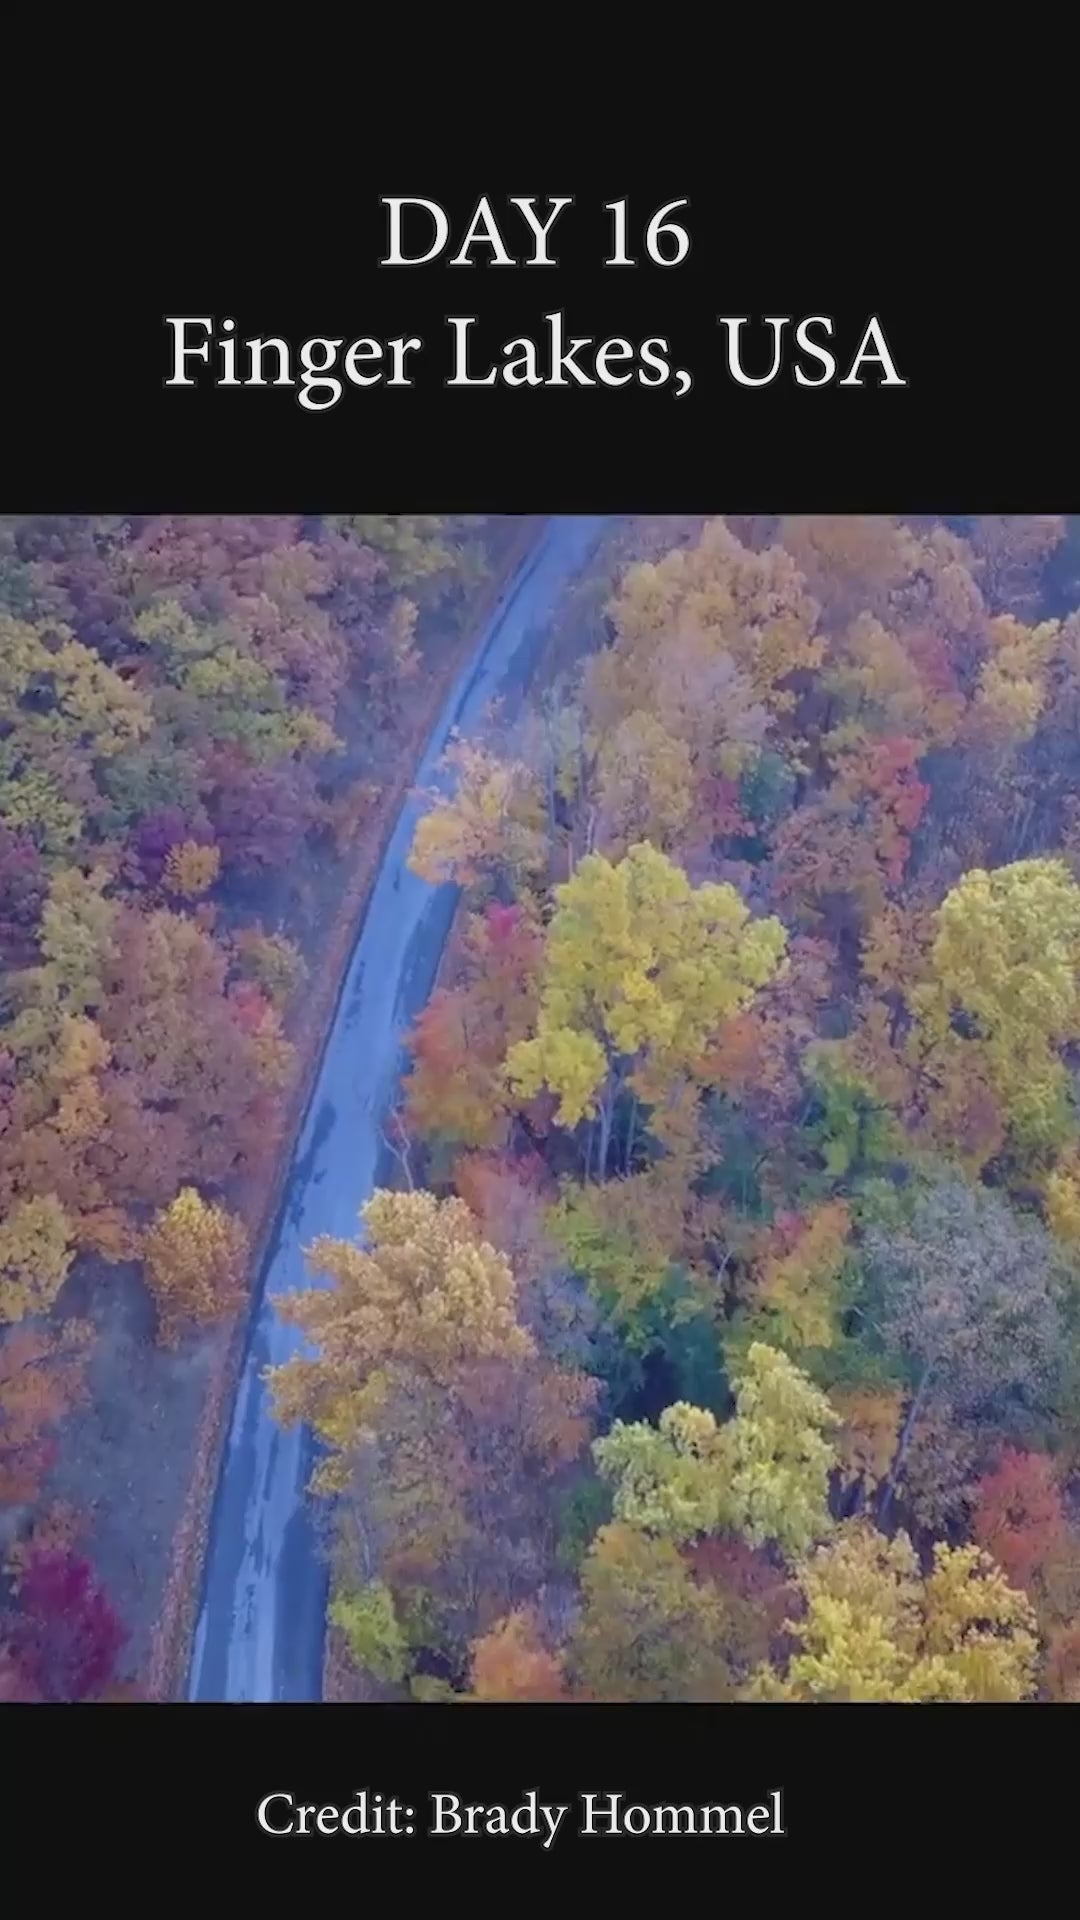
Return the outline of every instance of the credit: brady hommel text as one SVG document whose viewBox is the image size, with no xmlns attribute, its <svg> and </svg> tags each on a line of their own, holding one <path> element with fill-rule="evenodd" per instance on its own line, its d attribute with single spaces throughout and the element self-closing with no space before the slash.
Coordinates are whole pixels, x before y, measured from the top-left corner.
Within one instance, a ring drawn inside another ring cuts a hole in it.
<svg viewBox="0 0 1080 1920">
<path fill-rule="evenodd" d="M 620 1792 L 587 1792 L 566 1803 L 541 1801 L 537 1790 L 528 1790 L 516 1804 L 471 1802 L 452 1792 L 430 1792 L 426 1807 L 418 1808 L 399 1799 L 362 1789 L 343 1805 L 306 1803 L 288 1791 L 270 1793 L 259 1802 L 256 1818 L 263 1832 L 278 1837 L 407 1837 L 420 1833 L 427 1837 L 516 1837 L 538 1839 L 546 1852 L 561 1833 L 569 1830 L 584 1838 L 664 1836 L 784 1836 L 781 1790 L 771 1791 L 761 1803 L 744 1805 L 716 1802 L 643 1804 Z"/>
</svg>

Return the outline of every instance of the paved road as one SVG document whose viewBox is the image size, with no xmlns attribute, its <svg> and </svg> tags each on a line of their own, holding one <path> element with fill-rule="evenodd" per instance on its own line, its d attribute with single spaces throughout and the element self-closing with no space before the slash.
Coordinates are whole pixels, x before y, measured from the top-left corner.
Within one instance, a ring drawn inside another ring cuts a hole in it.
<svg viewBox="0 0 1080 1920">
<path fill-rule="evenodd" d="M 298 1137 L 282 1210 L 260 1282 L 214 1509 L 188 1688 L 191 1701 L 316 1701 L 320 1696 L 327 1577 L 316 1552 L 306 1486 L 312 1462 L 312 1442 L 305 1430 L 281 1431 L 273 1421 L 263 1371 L 304 1348 L 302 1333 L 279 1322 L 272 1296 L 312 1282 L 301 1252 L 318 1234 L 353 1237 L 359 1208 L 386 1171 L 381 1129 L 402 1063 L 402 1037 L 430 991 L 455 904 L 452 887 L 433 888 L 409 873 L 406 864 L 418 809 L 410 799 L 398 818 L 350 961 L 317 1081 Z M 437 765 L 451 727 L 474 728 L 497 695 L 509 706 L 527 684 L 541 635 L 566 584 L 578 573 L 607 523 L 599 518 L 563 517 L 552 519 L 505 592 L 443 711 L 417 776 L 418 787 L 438 784 Z"/>
</svg>

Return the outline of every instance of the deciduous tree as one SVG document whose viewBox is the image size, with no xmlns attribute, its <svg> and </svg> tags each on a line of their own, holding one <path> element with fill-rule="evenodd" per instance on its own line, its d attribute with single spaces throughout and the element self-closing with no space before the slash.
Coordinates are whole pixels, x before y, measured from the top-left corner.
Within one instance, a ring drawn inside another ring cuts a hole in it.
<svg viewBox="0 0 1080 1920">
<path fill-rule="evenodd" d="M 555 890 L 556 908 L 547 933 L 537 1033 L 508 1052 L 507 1069 L 512 1088 L 529 1098 L 545 1085 L 559 1098 L 558 1121 L 569 1128 L 595 1113 L 599 1115 L 598 1173 L 606 1172 L 616 1098 L 623 1084 L 658 1104 L 662 1087 L 674 1077 L 694 1072 L 714 1031 L 778 971 L 784 954 L 785 932 L 776 919 L 754 921 L 734 887 L 710 884 L 694 889 L 683 872 L 645 842 L 615 865 L 598 854 L 583 859 L 573 878 Z"/>
<path fill-rule="evenodd" d="M 753 1547 L 775 1540 L 787 1553 L 796 1554 L 829 1529 L 828 1485 L 836 1454 L 828 1436 L 838 1426 L 838 1418 L 825 1395 L 782 1353 L 758 1342 L 751 1346 L 736 1384 L 736 1416 L 725 1428 L 731 1453 L 731 1499 L 735 1527 Z"/>
<path fill-rule="evenodd" d="M 319 1348 L 318 1357 L 292 1359 L 271 1373 L 277 1416 L 285 1422 L 306 1418 L 332 1447 L 344 1449 L 369 1427 L 389 1370 L 404 1368 L 444 1387 L 464 1363 L 486 1359 L 522 1359 L 533 1349 L 530 1337 L 517 1321 L 514 1278 L 508 1260 L 479 1238 L 475 1219 L 459 1198 L 438 1201 L 430 1192 L 375 1193 L 360 1212 L 368 1245 L 321 1237 L 308 1252 L 313 1267 L 335 1283 L 330 1287 L 284 1296 L 278 1306 L 284 1318 L 303 1329 Z M 329 1485 L 333 1477 L 333 1460 L 319 1482 Z"/>
<path fill-rule="evenodd" d="M 634 843 L 647 840 L 664 852 L 676 847 L 692 813 L 694 798 L 694 769 L 686 743 L 670 735 L 652 713 L 635 711 L 604 737 L 597 754 L 596 787 L 598 818 L 595 833 L 597 848 L 618 859 Z"/>
<path fill-rule="evenodd" d="M 234 1312 L 243 1297 L 249 1241 L 243 1223 L 218 1204 L 206 1202 L 195 1188 L 185 1186 L 168 1206 L 158 1213 L 143 1242 L 147 1282 L 157 1304 L 160 1336 L 166 1345 L 175 1345 L 188 1326 L 218 1320 Z"/>
<path fill-rule="evenodd" d="M 782 1354 L 759 1344 L 752 1345 L 736 1391 L 736 1416 L 722 1426 L 709 1411 L 678 1403 L 663 1412 L 657 1427 L 619 1422 L 592 1448 L 602 1473 L 615 1483 L 614 1510 L 616 1518 L 678 1543 L 726 1528 L 741 1533 L 752 1548 L 774 1540 L 786 1553 L 797 1554 L 829 1530 L 828 1485 L 836 1454 L 825 1436 L 840 1423 L 824 1395 Z"/>
<path fill-rule="evenodd" d="M 675 549 L 657 564 L 643 563 L 628 568 L 610 608 L 621 652 L 639 659 L 680 629 L 702 635 L 716 654 L 725 653 L 747 676 L 757 695 L 776 711 L 782 712 L 793 703 L 787 684 L 795 673 L 815 667 L 822 658 L 822 644 L 816 633 L 818 610 L 793 559 L 779 546 L 753 552 L 742 545 L 721 519 L 708 522 L 694 547 Z"/>
<path fill-rule="evenodd" d="M 267 934 L 257 927 L 241 929 L 235 938 L 234 944 L 243 977 L 252 979 L 262 990 L 271 1004 L 280 1012 L 288 1006 L 307 978 L 307 964 L 298 946 L 283 933 Z"/>
<path fill-rule="evenodd" d="M 1032 1606 L 979 1548 L 936 1545 L 932 1573 L 923 1581 L 914 1549 L 904 1532 L 889 1540 L 862 1522 L 851 1522 L 815 1551 L 798 1572 L 806 1612 L 786 1626 L 797 1647 L 784 1673 L 761 1669 L 750 1687 L 753 1696 L 763 1699 L 915 1702 L 936 1701 L 1018 1701 L 1034 1691 L 1038 1639 Z"/>
<path fill-rule="evenodd" d="M 752 1262 L 747 1307 L 748 1323 L 765 1343 L 796 1353 L 808 1348 L 827 1349 L 840 1339 L 840 1310 L 843 1300 L 843 1276 L 848 1257 L 850 1212 L 845 1202 L 833 1199 L 804 1214 L 783 1214 L 761 1237 Z"/>
<path fill-rule="evenodd" d="M 217 879 L 221 862 L 220 849 L 215 845 L 206 845 L 186 840 L 171 846 L 164 864 L 162 880 L 165 891 L 182 899 L 194 899 L 207 892 Z"/>
<path fill-rule="evenodd" d="M 1000 1195 L 948 1180 L 929 1189 L 916 1202 L 909 1226 L 868 1229 L 864 1241 L 876 1290 L 874 1313 L 889 1349 L 909 1363 L 913 1385 L 904 1427 L 908 1436 L 922 1406 L 942 1400 L 959 1421 L 982 1427 L 1048 1404 L 1063 1349 L 1060 1302 L 1063 1277 L 1051 1239 L 1035 1219 L 1017 1216 Z"/>
<path fill-rule="evenodd" d="M 582 1615 L 569 1647 L 569 1664 L 574 1681 L 595 1699 L 621 1702 L 678 1700 L 702 1703 L 731 1699 L 734 1681 L 727 1656 L 728 1620 L 719 1590 L 696 1581 L 673 1543 L 617 1521 L 599 1531 L 582 1566 Z"/>
<path fill-rule="evenodd" d="M 538 971 L 542 949 L 539 931 L 521 908 L 491 905 L 482 913 L 470 915 L 463 929 L 461 979 L 452 987 L 436 989 L 415 1024 L 411 1038 L 413 1065 L 405 1086 L 407 1120 L 419 1136 L 470 1149 L 496 1148 L 505 1142 L 510 1102 L 502 1066 L 508 1049 L 526 1035 L 536 1016 Z"/>
<path fill-rule="evenodd" d="M 73 1257 L 71 1221 L 54 1193 L 18 1199 L 0 1224 L 0 1322 L 16 1322 L 48 1311 L 66 1278 Z"/>
<path fill-rule="evenodd" d="M 457 739 L 447 750 L 445 759 L 451 790 L 429 795 L 430 806 L 417 824 L 409 865 L 421 878 L 436 884 L 449 881 L 468 887 L 503 874 L 517 887 L 542 870 L 548 857 L 542 802 L 534 779 L 522 762 L 501 760 L 483 746 Z"/>
<path fill-rule="evenodd" d="M 76 1702 L 100 1696 L 113 1677 L 117 1660 L 128 1636 L 87 1562 L 72 1554 L 56 1552 L 32 1556 L 19 1582 L 17 1610 L 7 1628 L 8 1645 L 23 1673 L 42 1700 Z"/>
<path fill-rule="evenodd" d="M 406 1639 L 396 1614 L 392 1593 L 382 1581 L 372 1581 L 363 1586 L 338 1594 L 330 1605 L 329 1618 L 344 1634 L 352 1657 L 358 1667 L 370 1673 L 377 1679 L 398 1684 L 405 1678 L 409 1664 L 409 1651 Z"/>
<path fill-rule="evenodd" d="M 561 1701 L 567 1697 L 562 1659 L 544 1643 L 535 1609 L 518 1608 L 473 1643 L 470 1677 L 469 1697 L 479 1701 Z"/>
<path fill-rule="evenodd" d="M 582 1276 L 604 1318 L 612 1321 L 631 1346 L 639 1345 L 643 1311 L 662 1292 L 684 1249 L 688 1195 L 664 1176 L 663 1167 L 654 1167 L 643 1173 L 584 1188 L 569 1183 L 548 1215 L 549 1230 L 577 1274 Z"/>
<path fill-rule="evenodd" d="M 995 1469 L 980 1480 L 972 1520 L 973 1539 L 997 1561 L 1011 1584 L 1032 1593 L 1037 1574 L 1061 1538 L 1066 1524 L 1059 1485 L 1052 1461 L 1046 1456 L 1005 1448 Z"/>
<path fill-rule="evenodd" d="M 1021 860 L 993 871 L 972 870 L 950 891 L 937 913 L 928 981 L 910 994 L 923 1046 L 960 1054 L 969 1049 L 986 1074 L 1011 1123 L 1022 1138 L 1035 1142 L 1055 1134 L 1066 1081 L 1058 1049 L 1080 1037 L 1080 889 L 1061 858 Z"/>
</svg>

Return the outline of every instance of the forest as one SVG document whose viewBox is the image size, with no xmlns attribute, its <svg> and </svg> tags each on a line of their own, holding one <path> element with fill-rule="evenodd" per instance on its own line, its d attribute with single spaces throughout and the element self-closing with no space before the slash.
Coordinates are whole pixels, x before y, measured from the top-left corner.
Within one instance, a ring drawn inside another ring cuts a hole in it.
<svg viewBox="0 0 1080 1920">
<path fill-rule="evenodd" d="M 300 1065 L 297 1013 L 309 999 L 344 874 L 356 866 L 438 666 L 429 645 L 452 653 L 453 610 L 487 570 L 483 521 L 371 515 L 332 518 L 8 517 L 0 520 L 0 1698 L 82 1700 L 137 1695 L 148 1630 L 155 1621 L 211 1364 L 250 1292 L 257 1219 L 279 1155 Z"/>
<path fill-rule="evenodd" d="M 307 1256 L 322 1285 L 279 1301 L 312 1346 L 273 1374 L 277 1419 L 309 1422 L 323 1443 L 312 1489 L 330 1544 L 334 1643 L 355 1697 L 452 1701 L 1069 1701 L 1080 1697 L 1080 528 L 1067 517 L 732 516 L 623 523 L 597 565 L 588 644 L 554 663 L 523 718 L 451 744 L 452 786 L 429 796 L 410 856 L 418 874 L 460 887 L 460 908 L 438 986 L 411 1034 L 409 1068 L 392 1122 L 395 1176 L 369 1199 L 353 1240 L 320 1239 Z"/>
<path fill-rule="evenodd" d="M 310 1495 L 331 1565 L 330 1662 L 345 1698 L 443 1701 L 1080 1701 L 1080 519 L 1056 517 L 726 516 L 616 521 L 520 712 L 450 743 L 446 784 L 425 797 L 410 864 L 460 892 L 454 929 L 386 1127 L 387 1173 L 348 1240 L 320 1239 L 306 1253 L 318 1285 L 277 1300 L 312 1348 L 272 1375 L 276 1419 L 311 1426 L 321 1443 Z M 476 516 L 0 518 L 0 1699 L 138 1698 L 208 1380 L 251 1293 L 263 1208 L 289 1137 L 317 971 L 346 879 L 381 820 L 498 539 Z"/>
</svg>

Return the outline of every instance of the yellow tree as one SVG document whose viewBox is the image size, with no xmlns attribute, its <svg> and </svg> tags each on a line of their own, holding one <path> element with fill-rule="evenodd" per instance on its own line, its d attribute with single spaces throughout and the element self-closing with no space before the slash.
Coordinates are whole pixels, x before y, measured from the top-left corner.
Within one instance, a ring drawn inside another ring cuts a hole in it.
<svg viewBox="0 0 1080 1920">
<path fill-rule="evenodd" d="M 208 891 L 217 879 L 221 862 L 220 849 L 215 845 L 206 845 L 189 840 L 170 847 L 163 869 L 163 884 L 167 892 L 183 898 L 196 898 Z"/>
<path fill-rule="evenodd" d="M 713 656 L 725 655 L 746 676 L 756 696 L 775 712 L 784 712 L 793 704 L 786 683 L 794 673 L 819 665 L 823 647 L 816 634 L 818 609 L 794 560 L 778 545 L 756 553 L 741 544 L 722 519 L 707 522 L 695 546 L 674 549 L 657 564 L 641 563 L 629 568 L 609 609 L 617 633 L 616 650 L 629 670 L 649 675 L 649 658 L 679 632 L 698 635 Z"/>
<path fill-rule="evenodd" d="M 573 1678 L 589 1698 L 616 1702 L 681 1700 L 702 1703 L 730 1699 L 734 1684 L 727 1650 L 731 1639 L 729 1614 L 718 1588 L 708 1582 L 697 1583 L 675 1544 L 619 1522 L 600 1528 L 582 1567 L 582 1613 L 568 1652 Z"/>
<path fill-rule="evenodd" d="M 97 1008 L 105 998 L 104 973 L 115 956 L 114 927 L 117 908 L 103 896 L 110 875 L 104 866 L 87 874 L 73 867 L 60 870 L 51 882 L 49 897 L 43 911 L 40 943 L 45 965 L 30 976 L 35 999 L 44 1002 L 58 1000 L 63 1010 L 76 1014 Z"/>
<path fill-rule="evenodd" d="M 0 1223 L 0 1322 L 17 1322 L 30 1315 L 47 1313 L 63 1284 L 73 1257 L 71 1221 L 54 1193 L 17 1199 Z"/>
<path fill-rule="evenodd" d="M 885 613 L 893 596 L 914 575 L 920 559 L 919 543 L 911 530 L 896 520 L 879 515 L 784 515 L 776 531 L 776 540 L 793 558 L 832 626 L 840 626 L 862 613 Z"/>
<path fill-rule="evenodd" d="M 1019 1140 L 1033 1144 L 1056 1139 L 1061 1129 L 1067 1076 L 1057 1050 L 1080 1037 L 1080 888 L 1062 859 L 1037 857 L 989 871 L 970 870 L 947 896 L 937 913 L 928 980 L 909 995 L 917 1023 L 914 1047 L 943 1071 L 952 1057 L 969 1055 L 984 1074 Z"/>
<path fill-rule="evenodd" d="M 840 1423 L 827 1398 L 784 1353 L 756 1342 L 750 1347 L 736 1385 L 736 1416 L 725 1429 L 731 1453 L 731 1499 L 735 1526 L 752 1547 L 774 1540 L 788 1553 L 798 1553 L 829 1529 L 828 1486 L 837 1455 L 827 1435 Z"/>
<path fill-rule="evenodd" d="M 175 1345 L 188 1322 L 205 1323 L 225 1317 L 239 1305 L 243 1295 L 249 1239 L 241 1222 L 220 1205 L 206 1202 L 194 1187 L 185 1187 L 156 1217 L 145 1237 L 144 1250 L 147 1281 L 158 1307 L 160 1337 L 166 1345 Z"/>
<path fill-rule="evenodd" d="M 623 1338 L 634 1344 L 634 1326 L 670 1278 L 673 1265 L 687 1262 L 692 1224 L 692 1199 L 689 1182 L 673 1177 L 670 1157 L 640 1173 L 585 1187 L 569 1181 L 547 1216 L 548 1231 L 569 1259 L 574 1272 L 584 1278 L 597 1305 L 618 1324 Z"/>
<path fill-rule="evenodd" d="M 1027 1597 L 1010 1586 L 992 1560 L 977 1547 L 935 1546 L 932 1572 L 924 1580 L 908 1536 L 901 1532 L 890 1540 L 864 1522 L 848 1522 L 810 1556 L 799 1571 L 798 1582 L 805 1605 L 805 1613 L 785 1626 L 797 1645 L 784 1673 L 760 1668 L 749 1687 L 751 1698 L 796 1701 L 1020 1701 L 1034 1691 L 1038 1645 L 1035 1614 Z"/>
<path fill-rule="evenodd" d="M 828 660 L 818 676 L 819 689 L 840 705 L 840 715 L 821 738 L 821 746 L 833 753 L 866 736 L 885 738 L 902 737 L 938 746 L 952 745 L 965 711 L 964 697 L 938 659 L 920 660 L 902 632 L 894 631 L 871 613 L 862 613 L 834 640 Z"/>
<path fill-rule="evenodd" d="M 749 1324 L 771 1343 L 793 1350 L 832 1348 L 840 1337 L 841 1280 L 848 1253 L 849 1211 L 844 1201 L 831 1200 L 809 1210 L 805 1216 L 786 1216 L 763 1234 L 753 1259 Z"/>
<path fill-rule="evenodd" d="M 329 1608 L 329 1620 L 344 1634 L 352 1658 L 357 1666 L 377 1679 L 391 1684 L 400 1683 L 406 1676 L 409 1664 L 408 1644 L 396 1612 L 392 1593 L 384 1582 L 372 1581 L 336 1595 Z"/>
<path fill-rule="evenodd" d="M 75 640 L 68 628 L 59 625 L 34 627 L 1 615 L 0 626 L 0 720 L 12 731 L 15 742 L 41 754 L 57 747 L 76 759 L 110 759 L 150 733 L 154 721 L 148 697 L 110 667 L 96 651 Z"/>
<path fill-rule="evenodd" d="M 664 1411 L 657 1426 L 616 1422 L 609 1434 L 594 1443 L 593 1451 L 602 1474 L 614 1483 L 614 1512 L 617 1519 L 678 1543 L 725 1528 L 739 1532 L 752 1547 L 774 1541 L 788 1554 L 799 1554 L 831 1528 L 827 1492 L 836 1454 L 826 1435 L 841 1423 L 826 1398 L 783 1354 L 756 1342 L 750 1349 L 736 1391 L 736 1415 L 721 1427 L 709 1411 L 680 1402 Z"/>
<path fill-rule="evenodd" d="M 679 1402 L 663 1410 L 656 1428 L 647 1424 L 616 1421 L 609 1434 L 593 1443 L 593 1452 L 602 1475 L 614 1484 L 613 1511 L 616 1519 L 680 1544 L 701 1534 L 719 1531 L 731 1514 L 730 1480 L 731 1454 L 726 1434 L 710 1411 Z"/>
<path fill-rule="evenodd" d="M 606 1171 L 616 1102 L 624 1085 L 651 1104 L 659 1102 L 681 1076 L 693 1076 L 718 1028 L 778 972 L 785 952 L 786 933 L 776 918 L 752 921 L 746 904 L 730 884 L 707 884 L 695 889 L 683 871 L 652 846 L 641 842 L 615 865 L 599 854 L 586 856 L 571 879 L 555 890 L 556 908 L 547 932 L 536 1034 L 509 1049 L 506 1071 L 513 1091 L 529 1099 L 546 1086 L 559 1098 L 558 1123 L 570 1127 L 598 1114 L 599 1134 L 596 1168 L 601 1177 Z"/>
<path fill-rule="evenodd" d="M 409 865 L 420 877 L 435 884 L 450 881 L 470 887 L 485 877 L 504 872 L 519 886 L 545 867 L 547 856 L 544 814 L 538 783 L 523 763 L 502 760 L 483 746 L 458 739 L 448 749 L 444 760 L 453 778 L 450 792 L 430 794 L 431 806 L 417 824 Z"/>
<path fill-rule="evenodd" d="M 1074 1147 L 1063 1154 L 1043 1182 L 1044 1207 L 1047 1223 L 1056 1237 L 1073 1249 L 1080 1247 L 1080 1150 Z"/>
<path fill-rule="evenodd" d="M 276 1415 L 284 1424 L 306 1419 L 336 1452 L 319 1474 L 319 1485 L 329 1489 L 347 1475 L 346 1451 L 368 1432 L 390 1381 L 408 1372 L 442 1388 L 452 1382 L 462 1365 L 472 1361 L 525 1359 L 534 1349 L 530 1335 L 517 1323 L 515 1281 L 508 1259 L 480 1238 L 476 1220 L 461 1199 L 437 1200 L 431 1193 L 377 1191 L 360 1212 L 367 1245 L 320 1237 L 308 1252 L 312 1266 L 335 1284 L 286 1296 L 278 1302 L 282 1317 L 303 1329 L 318 1348 L 317 1358 L 296 1357 L 270 1372 Z"/>
<path fill-rule="evenodd" d="M 583 702 L 587 723 L 583 772 L 598 813 L 600 833 L 610 832 L 621 811 L 625 844 L 643 837 L 660 843 L 683 830 L 700 808 L 708 813 L 709 786 L 717 777 L 734 782 L 756 758 L 774 721 L 748 675 L 709 631 L 679 624 L 645 646 L 628 633 L 588 661 L 583 679 Z"/>
<path fill-rule="evenodd" d="M 1001 615 L 987 623 L 990 649 L 981 666 L 968 731 L 973 743 L 991 745 L 1018 745 L 1033 737 L 1048 695 L 1047 674 L 1059 636 L 1061 623 L 1053 619 L 1029 628 L 1012 615 Z"/>
</svg>

